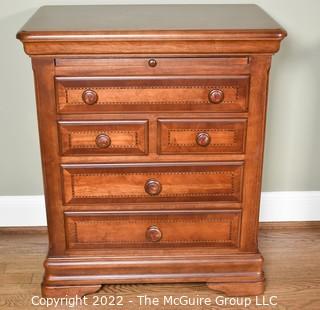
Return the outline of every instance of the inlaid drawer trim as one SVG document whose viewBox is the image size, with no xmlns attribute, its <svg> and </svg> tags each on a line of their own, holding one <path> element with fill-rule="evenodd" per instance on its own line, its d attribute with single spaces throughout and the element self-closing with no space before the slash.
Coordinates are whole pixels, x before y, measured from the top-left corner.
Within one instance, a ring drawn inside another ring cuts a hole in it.
<svg viewBox="0 0 320 310">
<path fill-rule="evenodd" d="M 148 120 L 129 120 L 123 121 L 119 120 L 115 121 L 58 121 L 60 146 L 60 151 L 62 155 L 144 155 L 148 154 Z M 110 140 L 104 145 L 99 145 L 99 136 L 103 135 Z"/>
<path fill-rule="evenodd" d="M 232 120 L 228 119 L 158 119 L 158 154 L 191 154 L 203 153 L 211 154 L 220 153 L 244 153 L 246 130 L 247 124 L 246 119 L 236 119 Z M 206 134 L 208 137 L 208 141 L 202 145 L 201 145 L 197 139 L 199 134 Z"/>
<path fill-rule="evenodd" d="M 80 112 L 93 113 L 97 112 L 136 111 L 142 112 L 153 111 L 208 111 L 245 112 L 247 109 L 247 104 L 249 76 L 205 77 L 198 76 L 181 78 L 175 77 L 154 77 L 150 78 L 142 77 L 136 78 L 86 77 L 57 77 L 56 82 L 58 111 L 62 113 L 73 113 Z M 209 96 L 214 91 L 221 93 L 221 98 Z"/>
<path fill-rule="evenodd" d="M 155 214 L 141 213 L 143 214 L 125 213 L 120 214 L 103 212 L 65 212 L 65 220 L 67 235 L 67 247 L 70 249 L 96 249 L 118 247 L 127 247 L 132 248 L 145 247 L 182 247 L 186 246 L 205 247 L 235 247 L 238 245 L 239 233 L 239 227 L 241 215 L 240 211 L 209 211 L 205 213 L 184 212 L 182 215 L 172 212 Z M 161 238 L 150 240 L 146 234 L 150 227 L 155 227 L 161 231 Z"/>
<path fill-rule="evenodd" d="M 188 163 L 184 164 L 180 163 L 173 164 L 131 164 L 115 165 L 111 164 L 81 165 L 63 165 L 62 167 L 64 194 L 64 200 L 66 204 L 98 203 L 117 202 L 148 202 L 171 201 L 228 201 L 241 202 L 241 187 L 243 170 L 243 166 L 242 162 L 230 163 L 215 163 Z M 160 187 L 159 190 L 151 188 L 151 192 L 146 186 L 150 180 L 154 180 L 154 187 L 158 181 Z"/>
<path fill-rule="evenodd" d="M 213 89 L 219 89 L 226 93 L 229 100 L 223 100 L 223 103 L 236 103 L 239 99 L 239 87 L 222 85 L 213 85 L 205 87 L 199 85 L 189 86 L 182 85 L 180 86 L 161 86 L 145 87 L 141 86 L 131 87 L 128 86 L 124 87 L 90 87 L 90 89 L 95 91 L 99 94 L 99 98 L 106 98 L 111 95 L 111 97 L 115 96 L 115 92 L 120 98 L 123 92 L 123 96 L 129 96 L 137 90 L 140 92 L 135 94 L 134 98 L 138 99 L 142 99 L 134 101 L 130 98 L 117 101 L 104 101 L 101 99 L 94 104 L 100 105 L 134 105 L 141 104 L 145 105 L 166 104 L 207 104 L 211 102 L 207 99 L 201 100 L 204 89 L 209 93 Z M 83 105 L 84 101 L 76 101 L 80 99 L 84 91 L 88 89 L 88 87 L 69 87 L 65 89 L 66 99 L 66 105 Z M 179 95 L 183 98 L 178 98 L 175 100 L 169 99 L 174 96 L 171 96 L 172 90 L 174 91 L 179 90 Z M 156 101 L 152 101 L 158 94 L 163 95 Z M 150 94 L 150 90 L 157 90 Z M 193 95 L 194 99 L 190 100 Z M 143 101 L 146 99 L 150 99 L 151 100 Z M 193 92 L 188 91 L 193 89 Z M 184 92 L 183 96 L 180 95 Z M 191 98 L 187 100 L 186 98 Z"/>
</svg>

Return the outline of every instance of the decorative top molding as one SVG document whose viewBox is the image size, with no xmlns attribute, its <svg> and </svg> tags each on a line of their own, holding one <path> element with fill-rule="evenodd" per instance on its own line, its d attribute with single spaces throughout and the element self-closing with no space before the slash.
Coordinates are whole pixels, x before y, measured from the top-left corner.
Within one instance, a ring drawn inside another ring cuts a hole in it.
<svg viewBox="0 0 320 310">
<path fill-rule="evenodd" d="M 25 50 L 29 55 L 50 54 L 73 54 L 86 53 L 90 54 L 107 53 L 140 53 L 144 49 L 139 49 L 134 43 L 142 43 L 155 48 L 150 53 L 172 53 L 171 46 L 175 46 L 174 53 L 193 53 L 199 51 L 210 53 L 230 53 L 234 52 L 255 53 L 273 53 L 278 50 L 280 41 L 286 36 L 286 31 L 261 9 L 255 5 L 125 5 L 105 5 L 101 6 L 42 6 L 19 31 L 16 37 L 24 43 Z M 190 44 L 195 48 L 189 52 Z M 167 43 L 160 46 L 159 41 Z M 99 44 L 93 46 L 93 42 Z M 202 46 L 194 46 L 200 43 Z M 47 43 L 47 47 L 42 44 Z"/>
</svg>

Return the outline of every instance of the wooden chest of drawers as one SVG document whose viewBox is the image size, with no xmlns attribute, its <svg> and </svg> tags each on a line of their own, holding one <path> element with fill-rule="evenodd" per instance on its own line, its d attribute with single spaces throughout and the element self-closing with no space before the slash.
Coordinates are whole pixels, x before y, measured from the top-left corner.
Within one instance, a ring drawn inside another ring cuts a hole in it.
<svg viewBox="0 0 320 310">
<path fill-rule="evenodd" d="M 257 235 L 268 78 L 272 55 L 279 49 L 280 42 L 286 35 L 285 31 L 255 5 L 196 5 L 190 6 L 173 5 L 169 6 L 100 6 L 42 7 L 17 35 L 32 59 L 35 81 L 49 236 L 49 249 L 42 288 L 44 296 L 84 295 L 96 291 L 105 283 L 207 282 L 209 287 L 231 295 L 249 295 L 262 293 L 264 289 L 262 258 L 257 246 Z"/>
</svg>

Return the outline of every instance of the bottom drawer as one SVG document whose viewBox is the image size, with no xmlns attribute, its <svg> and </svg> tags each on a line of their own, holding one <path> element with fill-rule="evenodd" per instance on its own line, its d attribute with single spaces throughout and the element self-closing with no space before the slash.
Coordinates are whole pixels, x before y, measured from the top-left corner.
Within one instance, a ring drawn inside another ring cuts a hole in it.
<svg viewBox="0 0 320 310">
<path fill-rule="evenodd" d="M 219 211 L 197 212 L 188 212 L 180 213 L 176 212 L 166 213 L 161 212 L 155 213 L 138 213 L 80 212 L 65 212 L 65 220 L 67 239 L 67 249 L 106 249 L 123 247 L 124 248 L 161 248 L 168 247 L 172 248 L 183 247 L 214 247 L 233 248 L 238 246 L 241 211 Z"/>
</svg>

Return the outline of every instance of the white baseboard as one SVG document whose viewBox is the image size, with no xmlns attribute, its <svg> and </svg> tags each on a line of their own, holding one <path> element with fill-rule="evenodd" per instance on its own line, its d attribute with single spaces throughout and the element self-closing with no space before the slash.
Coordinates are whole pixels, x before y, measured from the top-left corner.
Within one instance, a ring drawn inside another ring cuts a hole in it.
<svg viewBox="0 0 320 310">
<path fill-rule="evenodd" d="M 261 196 L 260 222 L 289 221 L 320 221 L 320 191 L 284 191 L 282 192 L 263 192 Z"/>
<path fill-rule="evenodd" d="M 39 195 L 37 196 L 0 196 L 0 227 L 27 226 L 47 226 L 44 197 L 45 196 Z"/>
<path fill-rule="evenodd" d="M 260 222 L 266 222 L 289 221 L 320 221 L 320 191 L 309 191 L 295 192 L 262 192 L 261 201 Z M 40 195 L 38 196 L 0 196 L 0 227 L 25 226 L 46 226 L 46 219 L 44 201 L 44 197 Z"/>
</svg>

